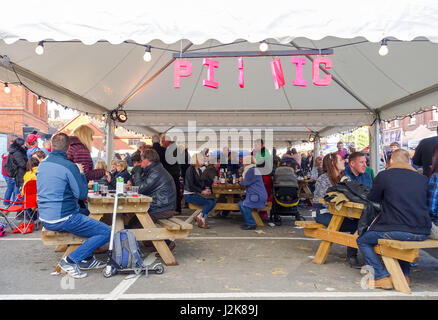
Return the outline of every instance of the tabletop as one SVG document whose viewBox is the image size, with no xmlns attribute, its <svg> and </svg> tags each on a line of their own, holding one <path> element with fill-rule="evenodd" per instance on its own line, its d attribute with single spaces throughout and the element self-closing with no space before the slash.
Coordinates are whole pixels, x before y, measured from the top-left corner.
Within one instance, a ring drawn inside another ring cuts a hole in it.
<svg viewBox="0 0 438 320">
<path fill-rule="evenodd" d="M 89 193 L 87 199 L 90 204 L 112 203 L 114 203 L 115 199 L 115 194 L 110 194 L 106 196 L 103 196 L 92 193 Z M 152 198 L 144 195 L 139 195 L 137 196 L 119 196 L 118 201 L 119 204 L 128 203 L 148 203 L 152 202 Z"/>
</svg>

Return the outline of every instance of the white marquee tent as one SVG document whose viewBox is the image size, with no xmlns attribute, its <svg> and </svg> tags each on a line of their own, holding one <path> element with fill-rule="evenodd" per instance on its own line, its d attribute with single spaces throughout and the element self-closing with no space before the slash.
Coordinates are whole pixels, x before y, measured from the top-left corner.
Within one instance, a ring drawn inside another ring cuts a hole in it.
<svg viewBox="0 0 438 320">
<path fill-rule="evenodd" d="M 196 121 L 197 130 L 207 127 L 217 131 L 222 128 L 273 129 L 275 143 L 306 140 L 310 130 L 324 136 L 364 125 L 374 124 L 377 134 L 376 117 L 387 120 L 436 105 L 438 97 L 438 43 L 438 4 L 434 1 L 357 1 L 267 2 L 234 1 L 208 2 L 201 1 L 181 2 L 164 0 L 159 2 L 131 1 L 90 2 L 20 1 L 11 2 L 0 13 L 0 81 L 9 83 L 20 82 L 37 94 L 66 106 L 93 114 L 104 114 L 119 107 L 128 112 L 126 127 L 149 135 L 177 128 L 187 131 L 188 121 Z M 245 88 L 239 88 L 238 79 L 237 57 L 213 58 L 219 62 L 219 68 L 215 69 L 215 79 L 219 84 L 218 90 L 201 85 L 208 71 L 199 58 L 183 58 L 192 62 L 192 76 L 181 78 L 181 88 L 174 89 L 174 54 L 221 52 L 259 51 L 259 43 L 263 39 L 269 43 L 269 51 L 305 49 L 333 49 L 331 70 L 320 65 L 320 76 L 332 75 L 330 86 L 315 86 L 312 82 L 312 62 L 316 55 L 305 55 L 306 63 L 302 74 L 308 87 L 293 86 L 295 67 L 289 56 L 280 56 L 286 84 L 277 90 L 274 86 L 270 63 L 277 56 L 244 57 Z M 379 56 L 380 41 L 387 37 L 389 52 L 386 56 Z M 144 62 L 145 45 L 151 45 L 152 61 Z M 44 39 L 44 55 L 37 55 L 34 48 Z"/>
</svg>

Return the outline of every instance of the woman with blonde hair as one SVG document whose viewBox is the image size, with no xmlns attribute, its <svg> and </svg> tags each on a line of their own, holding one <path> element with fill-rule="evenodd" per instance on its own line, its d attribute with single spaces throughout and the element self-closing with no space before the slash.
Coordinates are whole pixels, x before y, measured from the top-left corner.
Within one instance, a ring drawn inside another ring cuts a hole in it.
<svg viewBox="0 0 438 320">
<path fill-rule="evenodd" d="M 69 148 L 67 152 L 67 159 L 75 163 L 81 164 L 83 168 L 87 181 L 94 180 L 98 180 L 104 176 L 107 170 L 101 169 L 93 169 L 93 162 L 91 156 L 93 137 L 94 132 L 93 129 L 85 125 L 81 125 L 75 129 L 72 133 L 70 137 L 70 144 Z"/>
<path fill-rule="evenodd" d="M 72 133 L 70 137 L 70 143 L 69 147 L 67 151 L 67 159 L 73 162 L 82 166 L 87 182 L 92 180 L 96 181 L 100 179 L 105 176 L 106 172 L 104 169 L 93 169 L 93 162 L 91 156 L 93 136 L 94 132 L 91 128 L 85 125 L 81 125 L 75 129 Z M 79 200 L 80 212 L 85 215 L 89 215 L 89 210 L 88 210 L 86 201 Z"/>
<path fill-rule="evenodd" d="M 200 168 L 203 166 L 204 156 L 200 153 L 196 153 L 191 157 L 190 161 L 190 165 L 186 172 L 185 180 L 184 185 L 184 198 L 186 203 L 191 203 L 197 205 L 204 206 L 201 212 L 195 219 L 197 223 L 198 227 L 208 229 L 209 227 L 206 222 L 207 217 L 209 212 L 214 208 L 216 204 L 216 200 L 209 198 L 205 197 L 211 195 L 211 190 L 205 187 L 204 180 L 201 179 L 202 172 Z"/>
<path fill-rule="evenodd" d="M 109 182 L 109 189 L 111 190 L 115 190 L 116 188 L 116 179 L 120 177 L 124 179 L 124 183 L 126 183 L 130 182 L 131 178 L 131 176 L 127 170 L 128 166 L 127 162 L 124 160 L 118 160 L 116 166 L 116 172 L 111 178 Z"/>
</svg>

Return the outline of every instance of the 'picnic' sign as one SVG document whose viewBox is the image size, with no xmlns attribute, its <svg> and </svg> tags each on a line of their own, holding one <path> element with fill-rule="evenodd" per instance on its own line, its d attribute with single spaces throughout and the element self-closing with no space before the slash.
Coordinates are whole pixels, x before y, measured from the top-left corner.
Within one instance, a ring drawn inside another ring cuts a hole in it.
<svg viewBox="0 0 438 320">
<path fill-rule="evenodd" d="M 320 76 L 320 69 L 322 65 L 324 69 L 332 69 L 332 60 L 328 57 L 318 56 L 312 62 L 312 81 L 315 86 L 328 86 L 332 80 L 332 74 L 326 74 L 322 79 Z M 174 88 L 180 88 L 181 84 L 181 77 L 190 77 L 192 74 L 192 63 L 187 60 L 179 60 L 177 59 L 174 64 Z M 202 85 L 208 87 L 215 89 L 219 89 L 219 83 L 215 81 L 215 69 L 219 68 L 219 61 L 208 58 L 203 58 L 203 65 L 207 66 L 207 78 L 203 80 Z M 293 86 L 306 87 L 308 82 L 303 77 L 303 67 L 306 63 L 306 58 L 293 56 L 291 59 L 292 64 L 295 64 L 295 79 L 291 81 Z M 270 65 L 275 89 L 279 89 L 286 84 L 280 58 L 277 58 L 269 63 Z M 244 88 L 244 71 L 243 58 L 238 58 L 237 65 L 239 71 L 238 78 L 238 83 L 240 88 Z"/>
</svg>

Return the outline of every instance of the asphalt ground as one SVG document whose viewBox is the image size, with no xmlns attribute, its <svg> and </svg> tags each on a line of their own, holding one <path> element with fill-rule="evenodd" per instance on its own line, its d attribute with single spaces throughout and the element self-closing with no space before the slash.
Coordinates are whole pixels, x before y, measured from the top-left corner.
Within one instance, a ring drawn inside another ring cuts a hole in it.
<svg viewBox="0 0 438 320">
<path fill-rule="evenodd" d="M 108 299 L 131 300 L 137 299 L 196 300 L 222 299 L 229 300 L 249 300 L 316 299 L 351 300 L 378 299 L 392 300 L 403 299 L 416 299 L 435 300 L 438 296 L 438 250 L 421 250 L 418 266 L 412 268 L 411 277 L 412 294 L 408 295 L 393 290 L 367 289 L 361 287 L 361 282 L 366 276 L 348 265 L 345 259 L 346 247 L 334 244 L 325 264 L 319 265 L 312 263 L 312 259 L 319 245 L 319 240 L 306 237 L 301 228 L 294 227 L 292 217 L 283 217 L 283 225 L 272 227 L 267 225 L 254 231 L 243 231 L 239 227 L 243 222 L 240 212 L 234 212 L 227 218 L 212 217 L 208 219 L 211 229 L 193 228 L 188 238 L 177 240 L 174 254 L 179 264 L 175 266 L 166 266 L 164 274 L 134 275 L 118 274 L 110 278 L 104 278 L 101 270 L 88 271 L 88 277 L 74 280 L 68 276 L 51 274 L 63 254 L 54 252 L 55 246 L 44 246 L 40 240 L 41 230 L 28 234 L 12 234 L 8 231 L 6 237 L 0 238 L 0 300 L 44 299 L 49 300 L 67 299 L 92 300 Z M 304 206 L 299 211 L 308 219 L 312 219 L 309 208 Z M 181 218 L 187 217 L 192 211 L 184 208 Z M 106 254 L 98 254 L 97 258 L 106 259 Z M 145 254 L 151 249 L 142 247 Z"/>
</svg>

